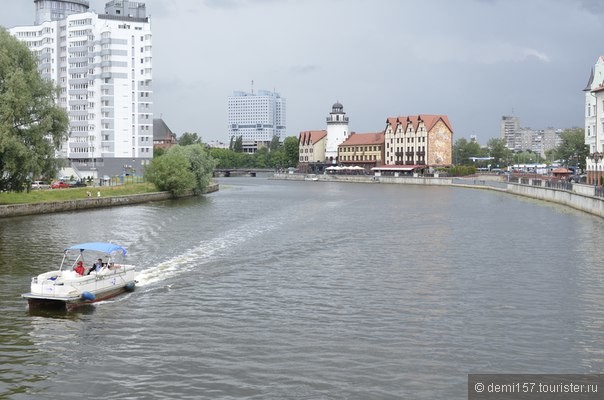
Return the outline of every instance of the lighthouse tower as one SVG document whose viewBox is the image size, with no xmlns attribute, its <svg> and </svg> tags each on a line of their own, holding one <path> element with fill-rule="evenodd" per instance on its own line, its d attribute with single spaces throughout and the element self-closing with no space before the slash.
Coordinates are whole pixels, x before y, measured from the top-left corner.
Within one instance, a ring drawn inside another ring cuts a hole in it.
<svg viewBox="0 0 604 400">
<path fill-rule="evenodd" d="M 338 102 L 332 105 L 332 110 L 330 114 L 327 118 L 327 131 L 325 155 L 326 163 L 337 164 L 338 146 L 346 140 L 349 135 L 348 122 L 348 118 L 343 110 L 343 105 Z"/>
</svg>

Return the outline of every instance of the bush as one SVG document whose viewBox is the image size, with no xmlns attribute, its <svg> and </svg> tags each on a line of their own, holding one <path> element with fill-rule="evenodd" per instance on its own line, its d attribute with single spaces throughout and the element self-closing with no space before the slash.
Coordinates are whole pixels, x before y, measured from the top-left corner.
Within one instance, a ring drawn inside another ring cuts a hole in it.
<svg viewBox="0 0 604 400">
<path fill-rule="evenodd" d="M 477 167 L 473 166 L 457 165 L 459 166 L 454 166 L 447 169 L 447 173 L 451 176 L 463 176 L 472 175 L 476 173 L 476 168 Z"/>
<path fill-rule="evenodd" d="M 185 193 L 187 191 L 191 190 L 198 194 L 202 193 L 211 181 L 212 176 L 216 163 L 208 153 L 204 146 L 198 144 L 185 146 L 173 146 L 164 154 L 158 157 L 154 158 L 145 171 L 145 176 L 148 181 L 154 184 L 160 191 L 169 191 L 177 195 Z"/>
</svg>

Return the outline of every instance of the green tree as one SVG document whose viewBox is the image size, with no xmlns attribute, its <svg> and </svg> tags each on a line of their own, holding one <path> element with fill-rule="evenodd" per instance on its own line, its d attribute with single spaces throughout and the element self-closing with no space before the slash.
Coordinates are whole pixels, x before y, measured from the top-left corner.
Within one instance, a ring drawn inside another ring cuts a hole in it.
<svg viewBox="0 0 604 400">
<path fill-rule="evenodd" d="M 554 150 L 554 157 L 558 160 L 564 160 L 565 165 L 578 165 L 583 170 L 585 170 L 586 159 L 589 155 L 589 147 L 585 144 L 584 129 L 580 128 L 576 128 L 572 129 L 567 129 L 560 134 L 561 142 Z"/>
<path fill-rule="evenodd" d="M 298 138 L 294 136 L 290 136 L 285 138 L 283 145 L 285 153 L 286 165 L 281 166 L 288 167 L 297 167 L 299 160 L 299 147 Z"/>
<path fill-rule="evenodd" d="M 51 82 L 44 80 L 38 72 L 36 59 L 25 44 L 12 37 L 6 30 L 0 27 L 0 190 L 21 191 L 28 187 L 28 182 L 39 177 L 49 179 L 56 176 L 61 160 L 54 158 L 54 151 L 58 149 L 68 130 L 68 118 L 66 112 L 55 104 L 56 89 Z"/>
<path fill-rule="evenodd" d="M 242 136 L 238 136 L 234 141 L 232 144 L 232 150 L 237 153 L 242 153 L 243 151 L 243 140 Z"/>
<path fill-rule="evenodd" d="M 269 163 L 270 167 L 275 168 L 281 168 L 288 165 L 288 163 L 287 156 L 285 151 L 282 147 L 280 150 L 274 151 L 270 153 L 270 159 Z"/>
<path fill-rule="evenodd" d="M 512 158 L 512 154 L 511 150 L 507 148 L 503 139 L 493 138 L 488 141 L 487 145 L 488 151 L 489 156 L 494 158 L 491 164 L 499 166 L 507 165 Z"/>
<path fill-rule="evenodd" d="M 148 181 L 154 184 L 160 190 L 165 191 L 169 191 L 177 195 L 182 194 L 189 190 L 197 194 L 202 193 L 210 182 L 216 162 L 212 158 L 203 145 L 199 144 L 184 146 L 177 145 L 172 147 L 163 155 L 152 160 L 145 170 L 145 176 Z"/>
<path fill-rule="evenodd" d="M 275 135 L 272 138 L 272 139 L 269 146 L 269 151 L 272 152 L 278 150 L 281 146 L 280 140 L 279 136 Z"/>
<path fill-rule="evenodd" d="M 153 152 L 153 157 L 155 158 L 164 155 L 166 152 L 166 148 L 160 147 L 154 147 Z"/>
<path fill-rule="evenodd" d="M 269 161 L 269 152 L 268 148 L 261 148 L 255 152 L 253 156 L 254 162 L 254 167 L 257 168 L 267 168 Z"/>
<path fill-rule="evenodd" d="M 465 138 L 461 138 L 456 140 L 453 147 L 453 160 L 455 165 L 473 165 L 474 163 L 469 157 L 485 157 L 487 153 L 476 141 L 469 141 Z"/>
<path fill-rule="evenodd" d="M 202 144 L 202 141 L 200 137 L 198 137 L 197 133 L 194 133 L 184 132 L 178 140 L 178 144 L 182 146 L 186 146 L 196 144 Z"/>
<path fill-rule="evenodd" d="M 212 180 L 213 172 L 217 163 L 210 155 L 206 147 L 202 144 L 188 145 L 184 149 L 185 154 L 190 164 L 190 169 L 193 173 L 195 177 L 195 185 L 192 190 L 197 194 L 201 194 L 208 186 Z"/>
</svg>

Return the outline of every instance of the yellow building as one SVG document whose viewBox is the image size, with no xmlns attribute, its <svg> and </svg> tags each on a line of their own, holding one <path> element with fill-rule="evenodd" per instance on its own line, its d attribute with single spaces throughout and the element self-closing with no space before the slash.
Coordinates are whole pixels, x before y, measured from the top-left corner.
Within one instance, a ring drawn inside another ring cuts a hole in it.
<svg viewBox="0 0 604 400">
<path fill-rule="evenodd" d="M 450 166 L 452 162 L 453 132 L 448 117 L 444 115 L 419 115 L 415 116 L 404 116 L 387 118 L 384 134 L 385 140 L 385 165 L 395 165 L 418 168 L 429 168 Z"/>
<path fill-rule="evenodd" d="M 384 156 L 384 132 L 377 132 L 375 133 L 352 133 L 343 143 L 338 146 L 338 160 L 340 165 L 347 166 L 360 166 L 368 170 L 373 167 L 379 166 L 383 164 Z"/>
</svg>

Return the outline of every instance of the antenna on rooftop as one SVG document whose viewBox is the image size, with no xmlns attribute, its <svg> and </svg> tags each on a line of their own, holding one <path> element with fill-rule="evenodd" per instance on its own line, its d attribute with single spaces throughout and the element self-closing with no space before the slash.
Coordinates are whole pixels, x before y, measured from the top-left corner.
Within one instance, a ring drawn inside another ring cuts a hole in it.
<svg viewBox="0 0 604 400">
<path fill-rule="evenodd" d="M 251 93 L 253 96 L 254 92 L 254 80 L 251 80 Z"/>
</svg>

